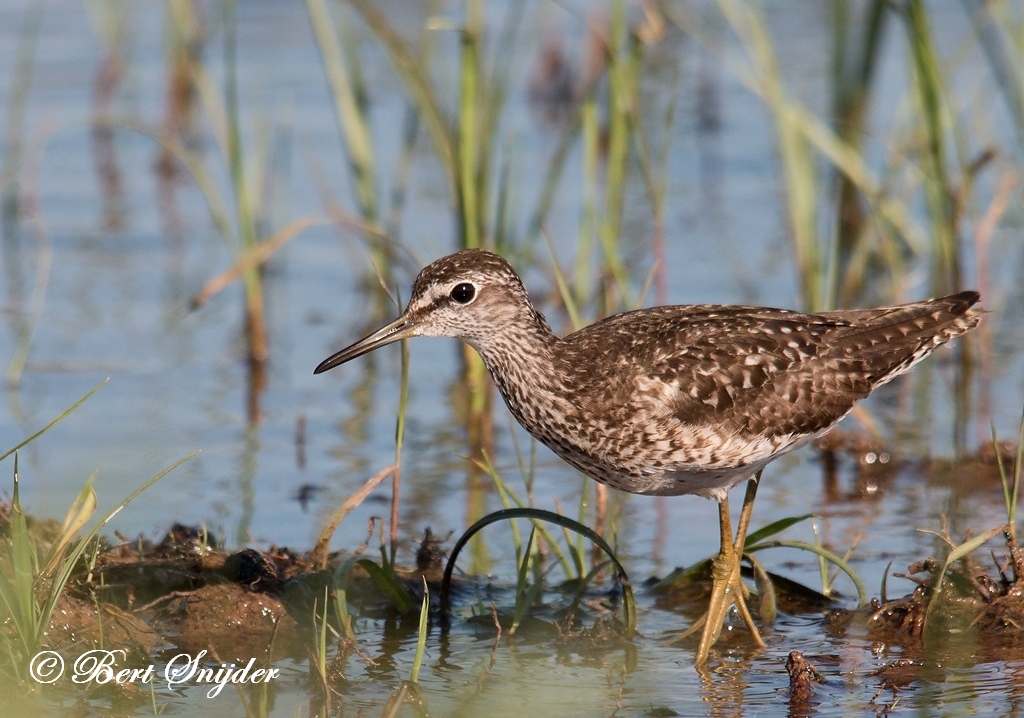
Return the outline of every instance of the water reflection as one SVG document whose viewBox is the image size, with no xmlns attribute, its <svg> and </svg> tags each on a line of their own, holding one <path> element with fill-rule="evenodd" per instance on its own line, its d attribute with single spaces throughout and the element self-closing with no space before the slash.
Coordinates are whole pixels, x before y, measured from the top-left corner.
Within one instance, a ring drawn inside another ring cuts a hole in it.
<svg viewBox="0 0 1024 718">
<path fill-rule="evenodd" d="M 721 662 L 710 667 L 706 664 L 696 667 L 702 690 L 701 699 L 707 707 L 707 715 L 717 718 L 737 718 L 745 714 L 746 706 L 745 693 L 750 688 L 751 665 L 749 661 L 739 660 L 734 662 Z"/>
</svg>

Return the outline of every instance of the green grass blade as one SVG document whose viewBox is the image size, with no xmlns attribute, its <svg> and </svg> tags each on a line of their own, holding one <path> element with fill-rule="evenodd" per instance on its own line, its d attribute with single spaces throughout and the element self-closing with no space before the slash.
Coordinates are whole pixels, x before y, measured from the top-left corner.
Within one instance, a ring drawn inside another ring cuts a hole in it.
<svg viewBox="0 0 1024 718">
<path fill-rule="evenodd" d="M 1011 470 L 1012 474 L 1008 472 L 1004 464 L 994 421 L 991 426 L 992 442 L 1001 484 L 1008 524 L 1011 536 L 1016 542 L 1016 513 L 1019 496 L 1019 491 L 1022 474 L 1022 459 L 1024 459 L 1024 412 L 1021 421 L 1013 466 Z"/>
<path fill-rule="evenodd" d="M 409 614 L 417 609 L 411 598 L 392 572 L 387 571 L 369 559 L 359 559 L 356 563 L 367 572 L 374 583 L 388 599 L 396 610 L 403 615 Z"/>
<path fill-rule="evenodd" d="M 478 115 L 480 60 L 480 34 L 482 30 L 481 5 L 479 0 L 467 0 L 467 23 L 460 33 L 460 94 L 458 128 L 459 194 L 462 213 L 462 246 L 466 248 L 477 248 L 482 246 L 481 225 L 481 204 L 484 199 L 478 183 L 479 122 Z"/>
<path fill-rule="evenodd" d="M 424 592 L 421 604 L 417 638 L 417 645 L 414 657 L 410 678 L 411 682 L 418 683 L 419 674 L 424 656 L 428 625 L 429 607 L 429 589 L 425 578 L 423 580 L 423 588 Z"/>
<path fill-rule="evenodd" d="M 883 572 L 880 587 L 880 600 L 883 605 L 888 602 L 887 589 L 887 581 L 893 562 L 891 559 Z"/>
<path fill-rule="evenodd" d="M 13 604 L 10 608 L 26 659 L 35 653 L 38 644 L 36 638 L 40 631 L 36 594 L 36 575 L 37 557 L 34 542 L 29 534 L 26 517 L 20 501 L 20 478 L 18 472 L 18 458 L 15 454 L 14 484 L 10 522 L 10 532 L 9 547 L 12 571 Z"/>
<path fill-rule="evenodd" d="M 352 619 L 351 615 L 348 611 L 347 600 L 347 593 L 346 589 L 338 588 L 333 591 L 333 595 L 335 600 L 335 616 L 345 638 L 352 640 L 354 639 L 354 632 L 352 626 Z"/>
<path fill-rule="evenodd" d="M 583 325 L 582 318 L 576 301 L 565 277 L 558 263 L 550 238 L 546 232 L 542 232 L 546 247 L 548 251 L 555 277 L 556 283 L 559 293 L 574 329 L 580 329 Z"/>
<path fill-rule="evenodd" d="M 595 88 L 584 99 L 580 110 L 582 147 L 581 195 L 582 215 L 580 220 L 576 245 L 576 264 L 574 272 L 574 284 L 577 306 L 584 303 L 591 289 L 592 247 L 598 232 L 598 193 L 601 134 L 598 105 Z"/>
<path fill-rule="evenodd" d="M 922 631 L 927 629 L 932 610 L 942 592 L 944 576 L 948 569 L 954 562 L 963 558 L 996 536 L 1008 531 L 1008 526 L 1004 525 L 989 530 L 955 547 L 947 556 L 935 580 L 933 590 L 929 599 L 922 625 Z"/>
<path fill-rule="evenodd" d="M 78 408 L 104 385 L 110 380 L 107 378 L 102 381 L 66 410 L 44 427 L 21 442 L 11 449 L 0 455 L 0 461 L 8 457 L 58 424 L 66 418 Z"/>
<path fill-rule="evenodd" d="M 514 633 L 532 602 L 536 594 L 528 585 L 529 573 L 529 568 L 532 561 L 532 554 L 535 543 L 537 531 L 536 526 L 532 526 L 524 552 L 518 566 L 515 605 L 512 624 L 510 628 L 510 635 Z M 540 585 L 539 581 L 533 585 Z"/>
<path fill-rule="evenodd" d="M 12 641 L 14 637 L 2 637 L 3 645 L 11 654 L 16 652 L 21 655 L 33 655 L 30 637 L 36 633 L 31 621 L 25 626 L 26 621 L 21 611 L 22 604 L 19 598 L 18 586 L 2 572 L 0 572 L 0 597 L 6 610 L 6 616 L 14 625 L 21 648 L 17 649 Z M 15 668 L 20 667 L 20 663 L 16 662 Z M 10 544 L 7 549 L 11 550 Z"/>
<path fill-rule="evenodd" d="M 378 219 L 378 209 L 375 160 L 367 116 L 357 99 L 355 79 L 346 62 L 325 0 L 307 0 L 306 4 L 334 101 L 336 118 L 348 153 L 350 169 L 360 213 L 365 220 L 376 223 Z"/>
<path fill-rule="evenodd" d="M 913 60 L 915 85 L 925 133 L 924 154 L 925 193 L 931 218 L 935 254 L 938 261 L 935 292 L 942 293 L 956 290 L 961 285 L 957 241 L 957 201 L 947 165 L 945 145 L 946 111 L 944 107 L 943 71 L 935 46 L 926 5 L 920 0 L 909 0 L 903 7 L 908 30 L 908 44 Z"/>
<path fill-rule="evenodd" d="M 815 514 L 805 514 L 799 516 L 784 518 L 774 522 L 754 532 L 749 534 L 746 538 L 744 546 L 745 551 L 767 538 L 783 531 L 794 525 L 810 518 L 814 518 Z"/>
<path fill-rule="evenodd" d="M 752 553 L 770 548 L 781 547 L 793 548 L 810 552 L 823 557 L 849 576 L 857 589 L 859 605 L 865 605 L 867 601 L 867 593 L 859 577 L 846 561 L 834 553 L 820 546 L 801 541 L 785 540 L 774 540 L 751 546 L 745 546 L 744 553 Z"/>
<path fill-rule="evenodd" d="M 336 615 L 338 622 L 342 627 L 346 638 L 354 639 L 351 617 L 348 611 L 347 602 L 347 588 L 350 572 L 359 559 L 358 554 L 350 557 L 333 571 L 332 584 L 334 588 Z"/>
<path fill-rule="evenodd" d="M 777 595 L 772 581 L 768 573 L 760 562 L 748 553 L 745 558 L 750 562 L 755 577 L 755 581 L 759 595 L 759 615 L 763 626 L 770 626 L 774 624 L 778 614 L 778 606 Z"/>
<path fill-rule="evenodd" d="M 70 508 L 64 520 L 61 533 L 51 548 L 47 562 L 40 572 L 40 576 L 48 576 L 61 560 L 67 548 L 77 535 L 79 531 L 85 527 L 97 508 L 97 499 L 93 486 L 96 476 L 95 471 L 89 477 Z"/>
<path fill-rule="evenodd" d="M 613 279 L 624 304 L 630 308 L 635 308 L 636 302 L 629 281 L 629 275 L 622 258 L 621 245 L 622 218 L 631 154 L 635 109 L 638 101 L 639 77 L 642 55 L 642 45 L 632 34 L 627 32 L 624 0 L 612 1 L 609 30 L 608 105 L 608 136 L 605 171 L 604 215 L 600 224 L 598 234 L 601 243 L 603 262 Z"/>
<path fill-rule="evenodd" d="M 499 474 L 495 473 L 492 477 L 494 481 L 501 501 L 505 509 L 511 509 L 513 502 L 520 506 L 525 505 L 502 480 Z M 523 552 L 521 536 L 518 526 L 513 522 L 510 527 L 511 528 L 515 558 L 517 565 L 522 559 Z M 495 476 L 499 477 L 495 480 Z"/>
<path fill-rule="evenodd" d="M 314 626 L 316 626 L 319 618 L 319 629 L 317 633 L 317 650 L 316 655 L 318 671 L 321 680 L 326 686 L 327 666 L 327 646 L 328 606 L 329 588 L 325 585 L 324 592 L 323 613 L 318 615 L 316 601 L 314 601 L 313 612 L 313 618 Z"/>
<path fill-rule="evenodd" d="M 1016 533 L 1015 529 L 1016 519 L 1016 512 L 1018 504 L 1020 485 L 1022 478 L 1022 469 L 1024 469 L 1024 412 L 1022 412 L 1021 422 L 1019 431 L 1013 470 L 1011 498 L 1008 514 L 1008 522 L 1010 526 L 1011 535 L 1015 541 Z M 996 447 L 996 455 L 999 456 L 998 447 Z"/>
</svg>

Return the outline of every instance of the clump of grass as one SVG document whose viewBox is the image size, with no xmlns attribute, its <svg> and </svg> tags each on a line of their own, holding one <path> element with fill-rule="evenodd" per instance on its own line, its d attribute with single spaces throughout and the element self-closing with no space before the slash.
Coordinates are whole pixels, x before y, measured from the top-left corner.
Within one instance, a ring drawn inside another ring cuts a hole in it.
<svg viewBox="0 0 1024 718">
<path fill-rule="evenodd" d="M 943 561 L 941 566 L 930 582 L 931 588 L 923 618 L 922 627 L 922 633 L 927 630 L 932 618 L 934 608 L 939 602 L 944 589 L 943 581 L 951 566 L 955 563 L 965 558 L 993 538 L 1009 531 L 1008 526 L 1004 525 L 995 527 L 958 545 L 953 544 L 945 533 L 939 535 L 950 545 L 950 550 Z"/>
<path fill-rule="evenodd" d="M 1018 620 L 1020 611 L 1016 597 L 1024 574 L 1016 533 L 1016 516 L 1020 485 L 1024 475 L 1024 413 L 1022 416 L 1013 463 L 1009 471 L 1005 467 L 1000 444 L 993 425 L 992 440 L 1003 493 L 1007 519 L 1007 523 L 990 529 L 976 536 L 970 537 L 957 545 L 950 536 L 944 515 L 942 519 L 941 531 L 919 529 L 938 536 L 950 549 L 940 564 L 932 559 L 912 565 L 911 574 L 925 570 L 932 574 L 926 584 L 929 588 L 921 622 L 922 635 L 934 622 L 935 606 L 940 603 L 944 593 L 946 577 L 955 563 L 963 561 L 973 587 L 984 600 L 984 609 L 974 617 L 971 626 L 984 618 L 995 616 L 1001 625 Z M 1004 564 L 997 565 L 1001 581 L 979 580 L 969 562 L 971 554 L 997 536 L 1003 534 L 1011 556 Z M 1010 599 L 1011 604 L 1007 612 L 1008 618 L 1000 616 L 1003 599 Z M 1012 579 L 1006 575 L 1012 568 Z M 884 598 L 885 586 L 884 581 L 882 590 Z"/>
<path fill-rule="evenodd" d="M 0 460 L 14 454 L 14 481 L 10 520 L 10 534 L 6 541 L 9 572 L 0 571 L 0 599 L 14 636 L 0 631 L 0 644 L 4 644 L 5 654 L 12 657 L 12 667 L 18 679 L 26 682 L 28 663 L 45 643 L 45 636 L 54 610 L 76 565 L 110 519 L 141 493 L 196 453 L 190 454 L 152 477 L 100 518 L 84 536 L 78 537 L 98 507 L 93 486 L 95 474 L 88 478 L 67 512 L 59 532 L 46 547 L 30 529 L 20 498 L 21 478 L 19 474 L 17 450 L 44 433 L 68 416 L 101 387 L 104 381 L 44 428 L 1 456 Z"/>
</svg>

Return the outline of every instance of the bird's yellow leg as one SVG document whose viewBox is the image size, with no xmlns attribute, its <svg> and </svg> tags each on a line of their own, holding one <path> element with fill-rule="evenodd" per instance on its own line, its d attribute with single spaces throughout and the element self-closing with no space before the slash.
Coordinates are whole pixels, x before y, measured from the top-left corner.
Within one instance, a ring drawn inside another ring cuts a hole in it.
<svg viewBox="0 0 1024 718">
<path fill-rule="evenodd" d="M 754 503 L 761 476 L 760 470 L 748 483 L 737 529 L 736 541 L 734 545 L 736 553 L 742 557 L 743 551 L 743 545 L 745 542 Z"/>
<path fill-rule="evenodd" d="M 702 634 L 695 658 L 698 665 L 706 662 L 711 646 L 717 641 L 727 611 L 732 601 L 730 596 L 731 580 L 734 566 L 738 566 L 732 536 L 728 497 L 725 497 L 719 505 L 721 540 L 719 553 L 712 562 L 712 591 L 708 610 L 705 615 Z"/>
<path fill-rule="evenodd" d="M 734 604 L 759 648 L 765 645 L 746 605 L 745 596 L 746 589 L 742 581 L 740 570 L 740 561 L 759 480 L 760 474 L 749 481 L 741 513 L 735 543 L 732 536 L 730 515 L 727 496 L 719 505 L 721 540 L 720 554 L 712 561 L 712 592 L 708 611 L 703 622 L 703 630 L 694 661 L 699 665 L 706 662 L 711 646 L 717 641 L 728 610 Z"/>
<path fill-rule="evenodd" d="M 761 475 L 760 470 L 748 483 L 737 529 L 736 539 L 734 544 L 735 566 L 735 579 L 739 588 L 738 592 L 734 600 L 738 610 L 744 622 L 758 646 L 763 648 L 765 644 L 753 620 L 746 602 L 747 590 L 740 577 L 740 565 L 744 551 L 744 546 L 754 503 Z"/>
</svg>

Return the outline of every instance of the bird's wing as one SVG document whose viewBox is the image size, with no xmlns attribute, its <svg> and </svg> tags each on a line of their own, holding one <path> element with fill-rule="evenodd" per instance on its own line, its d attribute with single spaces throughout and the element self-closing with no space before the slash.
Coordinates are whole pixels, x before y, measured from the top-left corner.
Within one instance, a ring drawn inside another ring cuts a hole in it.
<svg viewBox="0 0 1024 718">
<path fill-rule="evenodd" d="M 819 314 L 804 314 L 768 309 L 738 307 L 674 317 L 678 331 L 674 349 L 652 364 L 651 376 L 676 387 L 675 415 L 681 423 L 698 423 L 711 413 L 717 422 L 740 434 L 768 436 L 813 434 L 830 427 L 874 389 L 909 369 L 940 345 L 978 325 L 982 312 L 968 309 L 979 299 L 977 293 L 965 292 L 959 295 L 882 309 L 842 311 Z"/>
<path fill-rule="evenodd" d="M 872 385 L 858 372 L 846 370 L 835 361 L 829 337 L 850 327 L 841 317 L 825 317 L 788 312 L 740 307 L 723 310 L 706 317 L 690 317 L 679 323 L 674 352 L 668 352 L 652 365 L 651 378 L 676 388 L 673 409 L 674 417 L 683 424 L 698 425 L 712 421 L 730 433 L 749 436 L 803 435 L 819 432 L 842 418 L 858 400 L 868 395 Z"/>
</svg>

